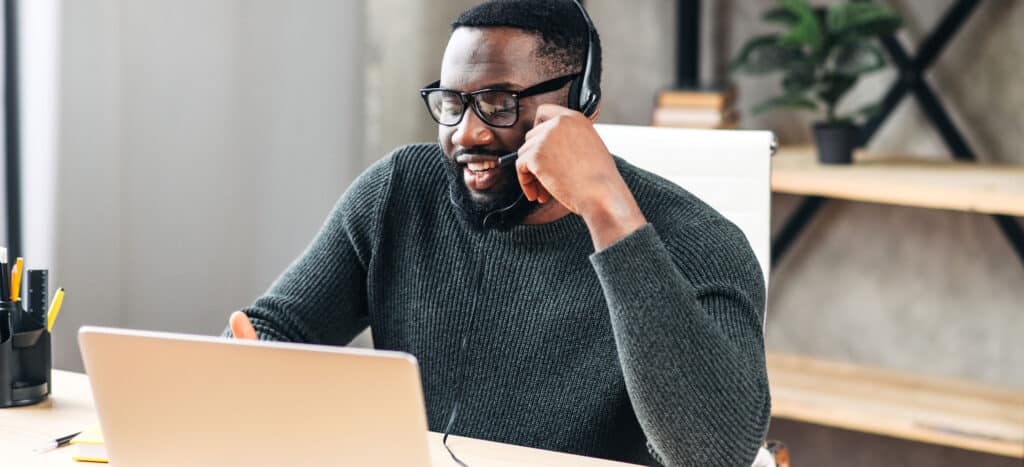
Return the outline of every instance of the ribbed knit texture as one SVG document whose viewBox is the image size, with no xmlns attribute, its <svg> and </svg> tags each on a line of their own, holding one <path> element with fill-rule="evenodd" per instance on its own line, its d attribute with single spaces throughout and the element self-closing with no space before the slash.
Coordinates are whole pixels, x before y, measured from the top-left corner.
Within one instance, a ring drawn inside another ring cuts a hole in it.
<svg viewBox="0 0 1024 467">
<path fill-rule="evenodd" d="M 460 362 L 465 388 L 453 434 L 644 464 L 749 466 L 767 429 L 770 407 L 761 327 L 765 297 L 761 270 L 743 234 L 731 223 L 680 187 L 617 159 L 618 166 L 650 224 L 595 254 L 586 225 L 574 214 L 545 225 L 522 225 L 505 232 L 472 230 L 457 214 L 449 198 L 442 153 L 436 144 L 403 146 L 365 172 L 343 196 L 310 246 L 247 311 L 262 339 L 344 345 L 369 325 L 377 348 L 409 352 L 419 359 L 430 430 L 442 431 L 455 398 Z M 459 359 L 459 342 L 469 332 L 467 352 Z"/>
</svg>

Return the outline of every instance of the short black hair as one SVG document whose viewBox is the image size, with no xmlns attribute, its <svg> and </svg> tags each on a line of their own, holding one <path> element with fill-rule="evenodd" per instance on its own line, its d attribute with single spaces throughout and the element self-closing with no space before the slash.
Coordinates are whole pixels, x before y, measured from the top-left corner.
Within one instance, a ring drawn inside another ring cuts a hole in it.
<svg viewBox="0 0 1024 467">
<path fill-rule="evenodd" d="M 494 27 L 509 27 L 523 30 L 536 34 L 541 42 L 536 52 L 538 56 L 552 66 L 554 72 L 564 75 L 583 72 L 586 59 L 589 29 L 584 18 L 573 0 L 490 0 L 463 12 L 452 24 L 453 31 L 461 27 L 483 28 Z M 599 37 L 595 29 L 593 38 L 594 60 L 592 64 L 593 86 L 600 92 L 601 62 L 601 49 Z"/>
</svg>

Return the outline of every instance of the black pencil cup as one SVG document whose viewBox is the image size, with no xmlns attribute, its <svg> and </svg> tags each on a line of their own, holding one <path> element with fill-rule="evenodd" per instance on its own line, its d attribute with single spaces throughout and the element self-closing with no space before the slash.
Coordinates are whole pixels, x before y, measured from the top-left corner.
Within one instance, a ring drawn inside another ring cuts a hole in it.
<svg viewBox="0 0 1024 467">
<path fill-rule="evenodd" d="M 51 391 L 51 336 L 44 326 L 20 332 L 14 332 L 10 317 L 23 312 L 19 302 L 0 302 L 0 358 L 0 408 L 30 405 L 46 400 Z"/>
</svg>

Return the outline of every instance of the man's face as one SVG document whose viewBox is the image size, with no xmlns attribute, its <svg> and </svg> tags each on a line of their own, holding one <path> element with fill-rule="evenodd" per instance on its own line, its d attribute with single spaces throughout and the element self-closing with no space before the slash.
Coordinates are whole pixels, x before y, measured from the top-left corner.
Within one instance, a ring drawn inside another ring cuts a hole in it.
<svg viewBox="0 0 1024 467">
<path fill-rule="evenodd" d="M 467 108 L 460 123 L 455 126 L 438 125 L 438 139 L 449 165 L 449 181 L 452 185 L 453 197 L 465 213 L 479 221 L 490 212 L 509 206 L 516 202 L 522 192 L 515 174 L 514 164 L 503 169 L 495 166 L 497 157 L 516 151 L 524 142 L 526 133 L 532 128 L 534 116 L 539 105 L 546 103 L 565 104 L 568 85 L 563 90 L 519 99 L 519 120 L 510 128 L 492 127 L 483 122 L 472 108 Z M 540 40 L 535 35 L 513 28 L 459 28 L 453 32 L 443 57 L 440 87 L 465 92 L 487 89 L 521 90 L 555 77 L 534 54 Z M 516 224 L 537 207 L 523 198 L 517 205 Z"/>
</svg>

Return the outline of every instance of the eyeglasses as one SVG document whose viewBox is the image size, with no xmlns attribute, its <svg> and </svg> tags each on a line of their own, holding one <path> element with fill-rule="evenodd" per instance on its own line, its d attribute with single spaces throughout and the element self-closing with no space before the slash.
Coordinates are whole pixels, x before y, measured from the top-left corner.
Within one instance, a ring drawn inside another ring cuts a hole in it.
<svg viewBox="0 0 1024 467">
<path fill-rule="evenodd" d="M 468 106 L 472 106 L 477 116 L 485 123 L 493 127 L 506 128 L 513 126 L 518 121 L 519 111 L 519 99 L 550 92 L 560 89 L 579 75 L 571 74 L 549 80 L 519 91 L 484 89 L 466 93 L 439 87 L 441 81 L 436 81 L 419 91 L 431 116 L 438 124 L 446 126 L 457 126 L 461 121 Z"/>
</svg>

